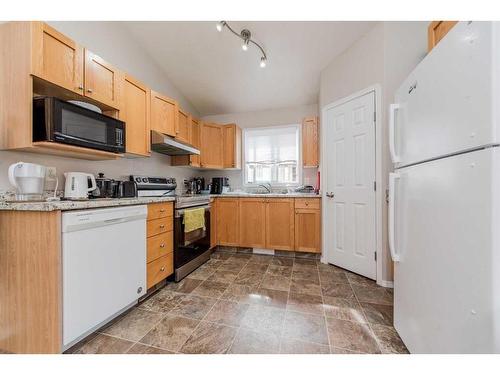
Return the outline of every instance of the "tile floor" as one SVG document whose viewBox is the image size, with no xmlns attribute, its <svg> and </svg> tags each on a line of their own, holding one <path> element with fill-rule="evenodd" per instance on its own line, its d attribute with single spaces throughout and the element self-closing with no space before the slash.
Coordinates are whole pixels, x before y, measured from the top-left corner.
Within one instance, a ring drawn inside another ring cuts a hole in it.
<svg viewBox="0 0 500 375">
<path fill-rule="evenodd" d="M 215 251 L 208 262 L 179 283 L 169 283 L 161 290 L 139 305 L 68 351 L 74 353 L 164 353 L 315 353 L 319 354 L 372 353 L 408 353 L 393 327 L 392 290 L 377 286 L 373 281 L 333 266 L 322 264 L 316 260 Z"/>
</svg>

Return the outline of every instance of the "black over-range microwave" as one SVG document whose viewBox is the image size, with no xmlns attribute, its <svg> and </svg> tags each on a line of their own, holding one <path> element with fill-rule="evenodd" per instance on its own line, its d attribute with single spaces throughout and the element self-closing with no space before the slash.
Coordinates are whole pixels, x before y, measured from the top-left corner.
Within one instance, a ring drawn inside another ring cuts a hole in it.
<svg viewBox="0 0 500 375">
<path fill-rule="evenodd" d="M 116 119 L 62 100 L 52 97 L 39 97 L 33 99 L 33 141 L 50 141 L 106 151 L 118 153 L 125 153 L 125 123 Z"/>
</svg>

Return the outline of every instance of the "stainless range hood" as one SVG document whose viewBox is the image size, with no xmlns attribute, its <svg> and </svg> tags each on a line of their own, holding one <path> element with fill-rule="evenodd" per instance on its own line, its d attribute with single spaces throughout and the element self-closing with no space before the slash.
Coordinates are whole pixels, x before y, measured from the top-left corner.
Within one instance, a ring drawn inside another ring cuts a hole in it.
<svg viewBox="0 0 500 375">
<path fill-rule="evenodd" d="M 199 155 L 200 151 L 197 149 L 188 145 L 186 145 L 177 141 L 173 138 L 169 136 L 159 133 L 155 131 L 151 131 L 151 149 L 156 152 L 168 155 Z"/>
</svg>

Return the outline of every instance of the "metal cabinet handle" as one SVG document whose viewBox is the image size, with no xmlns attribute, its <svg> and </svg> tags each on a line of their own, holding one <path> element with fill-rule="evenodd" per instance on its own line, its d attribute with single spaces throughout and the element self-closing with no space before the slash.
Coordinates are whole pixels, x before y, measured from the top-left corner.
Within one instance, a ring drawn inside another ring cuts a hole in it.
<svg viewBox="0 0 500 375">
<path fill-rule="evenodd" d="M 165 271 L 165 267 L 164 266 L 160 268 L 160 271 L 163 272 Z"/>
<path fill-rule="evenodd" d="M 165 209 L 160 209 L 161 214 L 162 213 L 165 212 Z"/>
<path fill-rule="evenodd" d="M 83 90 L 84 88 L 84 86 L 83 85 L 79 85 L 78 88 L 79 90 Z"/>
<path fill-rule="evenodd" d="M 328 198 L 334 198 L 334 193 L 332 192 L 327 192 L 326 195 Z"/>
<path fill-rule="evenodd" d="M 166 225 L 162 224 L 160 226 L 161 229 L 165 228 L 165 226 Z"/>
<path fill-rule="evenodd" d="M 87 90 L 88 93 L 92 93 L 94 91 L 91 89 L 87 89 Z"/>
<path fill-rule="evenodd" d="M 160 248 L 164 248 L 165 246 L 164 242 L 163 244 L 162 242 L 160 245 Z"/>
</svg>

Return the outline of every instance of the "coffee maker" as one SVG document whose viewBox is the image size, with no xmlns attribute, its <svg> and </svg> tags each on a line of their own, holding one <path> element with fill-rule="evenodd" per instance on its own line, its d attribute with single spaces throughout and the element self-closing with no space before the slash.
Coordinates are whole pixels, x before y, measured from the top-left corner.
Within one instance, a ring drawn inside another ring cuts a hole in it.
<svg viewBox="0 0 500 375">
<path fill-rule="evenodd" d="M 213 177 L 212 180 L 210 192 L 212 194 L 222 194 L 225 187 L 229 186 L 229 179 L 226 177 Z"/>
</svg>

